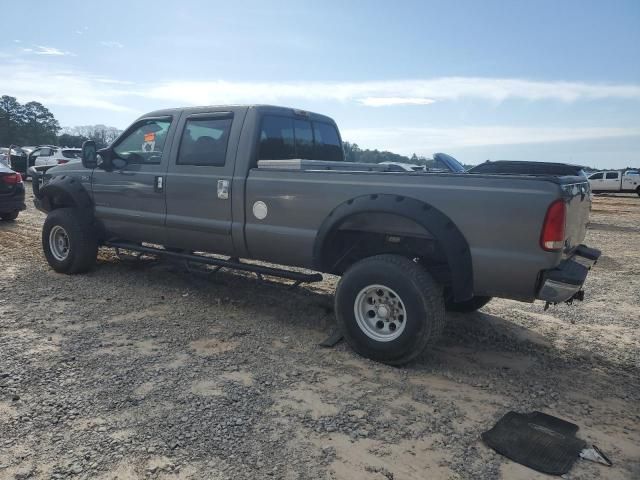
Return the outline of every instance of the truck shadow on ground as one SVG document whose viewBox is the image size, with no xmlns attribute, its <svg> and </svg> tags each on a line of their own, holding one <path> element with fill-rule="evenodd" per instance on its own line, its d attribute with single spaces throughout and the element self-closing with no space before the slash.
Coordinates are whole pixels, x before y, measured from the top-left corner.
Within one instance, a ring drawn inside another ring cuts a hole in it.
<svg viewBox="0 0 640 480">
<path fill-rule="evenodd" d="M 145 276 L 162 277 L 162 281 L 176 288 L 199 292 L 199 298 L 210 308 L 217 308 L 221 299 L 239 307 L 243 312 L 237 321 L 238 328 L 242 328 L 242 314 L 251 318 L 267 314 L 270 322 L 276 322 L 280 330 L 289 331 L 293 334 L 301 329 L 309 329 L 316 334 L 311 338 L 321 339 L 335 328 L 333 307 L 335 279 L 330 279 L 320 284 L 305 285 L 291 289 L 291 282 L 268 278 L 261 280 L 251 273 L 221 270 L 214 274 L 206 275 L 190 272 L 182 264 L 169 262 L 153 262 L 147 265 L 142 262 L 119 261 L 113 258 L 103 262 L 93 275 L 108 269 L 108 274 L 118 275 L 118 271 L 124 270 Z M 570 351 L 556 346 L 552 338 L 502 317 L 481 312 L 468 314 L 447 313 L 447 326 L 442 337 L 434 347 L 405 368 L 418 370 L 431 363 L 458 365 L 468 369 L 496 368 L 523 371 L 541 361 L 554 364 L 557 368 L 573 368 L 585 359 L 606 368 L 618 369 L 622 367 L 588 348 L 573 346 Z"/>
</svg>

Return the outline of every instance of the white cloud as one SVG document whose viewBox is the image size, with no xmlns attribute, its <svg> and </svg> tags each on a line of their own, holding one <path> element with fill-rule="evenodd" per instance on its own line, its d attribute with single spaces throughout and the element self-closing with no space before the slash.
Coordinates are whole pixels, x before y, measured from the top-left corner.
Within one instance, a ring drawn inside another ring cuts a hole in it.
<svg viewBox="0 0 640 480">
<path fill-rule="evenodd" d="M 376 107 L 410 105 L 428 105 L 435 102 L 435 100 L 427 98 L 398 97 L 397 97 L 366 97 L 358 100 L 359 103 L 366 106 Z"/>
<path fill-rule="evenodd" d="M 105 47 L 110 48 L 122 48 L 125 46 L 121 43 L 116 41 L 101 41 L 100 44 Z"/>
<path fill-rule="evenodd" d="M 20 49 L 24 53 L 47 56 L 76 56 L 71 52 L 67 51 L 63 51 L 57 48 L 48 46 L 41 46 L 40 45 L 33 47 L 27 47 Z"/>
<path fill-rule="evenodd" d="M 54 47 L 42 46 L 37 46 L 37 48 L 34 52 L 35 54 L 40 55 L 61 56 L 70 55 L 70 52 L 65 52 Z"/>
<path fill-rule="evenodd" d="M 86 107 L 115 111 L 129 111 L 131 109 L 118 101 L 131 93 L 105 82 L 102 77 L 89 75 L 81 71 L 50 67 L 45 64 L 39 63 L 14 62 L 8 65 L 11 71 L 11 75 L 0 75 L 0 91 L 16 97 L 22 102 L 34 100 L 49 106 L 63 106 Z"/>
<path fill-rule="evenodd" d="M 434 152 L 450 149 L 475 146 L 508 145 L 565 141 L 572 141 L 633 136 L 640 136 L 640 127 L 634 128 L 582 128 L 522 127 L 498 126 L 469 126 L 450 128 L 409 127 L 342 129 L 342 136 L 345 140 L 371 148 L 383 149 L 404 154 L 416 153 L 429 155 Z"/>
<path fill-rule="evenodd" d="M 273 102 L 293 99 L 323 101 L 354 102 L 369 106 L 382 106 L 408 104 L 418 104 L 427 105 L 436 101 L 451 101 L 463 98 L 476 98 L 493 101 L 503 101 L 509 99 L 519 99 L 531 101 L 548 100 L 571 102 L 583 99 L 598 99 L 609 98 L 640 99 L 640 85 L 626 84 L 595 84 L 555 81 L 546 82 L 514 79 L 451 77 L 438 79 L 359 82 L 269 82 L 187 81 L 169 81 L 151 88 L 145 92 L 145 96 L 192 104 L 203 104 Z"/>
<path fill-rule="evenodd" d="M 294 105 L 299 102 L 337 102 L 353 105 L 357 108 L 411 105 L 427 105 L 435 101 L 450 101 L 470 97 L 495 101 L 516 98 L 534 101 L 543 99 L 569 102 L 587 99 L 617 99 L 640 100 L 640 85 L 616 85 L 481 78 L 456 78 L 424 80 L 369 82 L 282 82 L 172 81 L 148 85 L 138 85 L 125 79 L 103 77 L 45 62 L 14 61 L 3 64 L 12 75 L 0 75 L 0 92 L 15 96 L 21 101 L 37 100 L 50 107 L 67 106 L 135 113 L 132 107 L 145 110 L 166 105 L 248 103 L 276 103 Z M 506 145 L 634 136 L 640 136 L 640 128 L 581 128 L 519 127 L 498 125 L 454 128 L 410 127 L 343 129 L 343 138 L 370 148 L 380 148 L 407 154 L 413 153 L 428 154 L 437 151 L 471 146 Z"/>
</svg>

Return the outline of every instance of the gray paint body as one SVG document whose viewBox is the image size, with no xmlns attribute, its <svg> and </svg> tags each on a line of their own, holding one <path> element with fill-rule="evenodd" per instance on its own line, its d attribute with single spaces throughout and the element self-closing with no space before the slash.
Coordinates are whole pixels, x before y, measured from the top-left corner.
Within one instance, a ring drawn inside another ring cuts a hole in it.
<svg viewBox="0 0 640 480">
<path fill-rule="evenodd" d="M 540 272 L 555 267 L 584 239 L 590 206 L 590 196 L 584 194 L 585 179 L 580 177 L 509 176 L 395 172 L 274 169 L 256 167 L 257 143 L 261 117 L 266 114 L 294 115 L 292 109 L 266 106 L 225 106 L 164 110 L 151 113 L 140 118 L 169 116 L 173 119 L 160 165 L 130 165 L 119 171 L 87 170 L 77 163 L 57 167 L 49 171 L 50 175 L 69 175 L 81 177 L 95 204 L 95 215 L 109 238 L 156 243 L 192 250 L 206 251 L 300 267 L 314 268 L 314 245 L 320 225 L 337 206 L 356 197 L 374 194 L 400 195 L 426 203 L 447 215 L 465 238 L 471 251 L 474 294 L 532 301 L 536 297 Z M 176 165 L 179 143 L 186 119 L 193 115 L 227 111 L 234 116 L 225 165 L 221 167 Z M 541 229 L 548 206 L 559 197 L 568 201 L 566 249 L 562 252 L 545 252 L 539 245 Z M 385 221 L 378 229 L 384 233 L 405 233 L 407 226 Z M 218 180 L 230 181 L 230 199 L 218 199 L 216 187 Z M 255 202 L 264 202 L 268 209 L 267 217 L 260 219 L 252 213 Z M 164 178 L 164 192 L 153 191 L 155 176 Z M 310 118 L 335 124 L 330 118 L 310 113 Z M 429 237 L 428 232 L 412 232 Z"/>
</svg>

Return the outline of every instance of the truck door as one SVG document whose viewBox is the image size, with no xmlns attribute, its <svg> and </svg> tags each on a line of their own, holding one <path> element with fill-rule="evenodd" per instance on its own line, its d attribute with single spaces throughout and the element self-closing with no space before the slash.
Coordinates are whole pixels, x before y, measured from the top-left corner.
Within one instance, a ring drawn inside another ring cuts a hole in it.
<svg viewBox="0 0 640 480">
<path fill-rule="evenodd" d="M 605 189 L 603 184 L 604 172 L 599 172 L 594 174 L 593 174 L 588 178 L 591 188 L 592 191 L 601 191 Z"/>
<path fill-rule="evenodd" d="M 622 177 L 622 191 L 636 191 L 640 186 L 640 172 L 634 171 L 626 171 Z"/>
<path fill-rule="evenodd" d="M 606 172 L 604 177 L 603 188 L 604 190 L 619 191 L 621 187 L 620 176 L 620 172 Z"/>
<path fill-rule="evenodd" d="M 168 168 L 166 188 L 167 214 L 166 220 L 167 234 L 167 246 L 194 251 L 206 251 L 230 255 L 234 253 L 232 234 L 232 202 L 243 202 L 243 198 L 235 198 L 231 187 L 235 164 L 235 157 L 243 118 L 234 118 L 233 111 L 206 111 L 183 116 L 179 126 L 177 141 L 172 150 L 172 160 Z M 235 112 L 240 117 L 240 112 Z"/>
<path fill-rule="evenodd" d="M 164 244 L 166 239 L 164 226 L 166 213 L 165 196 L 165 178 L 171 144 L 177 121 L 171 117 L 143 119 L 132 125 L 112 146 L 115 168 L 110 172 L 96 167 L 92 176 L 92 187 L 96 216 L 103 224 L 109 236 L 131 241 Z"/>
</svg>

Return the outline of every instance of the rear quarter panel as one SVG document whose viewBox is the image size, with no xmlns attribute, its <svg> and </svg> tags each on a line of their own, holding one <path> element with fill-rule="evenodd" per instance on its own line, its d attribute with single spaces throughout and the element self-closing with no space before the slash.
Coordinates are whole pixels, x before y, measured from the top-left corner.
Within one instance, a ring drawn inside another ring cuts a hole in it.
<svg viewBox="0 0 640 480">
<path fill-rule="evenodd" d="M 310 268 L 312 264 L 312 253 L 317 231 L 324 220 L 335 207 L 351 198 L 368 194 L 395 194 L 413 198 L 428 203 L 448 216 L 462 232 L 470 246 L 473 260 L 474 293 L 524 300 L 533 300 L 539 271 L 556 265 L 563 254 L 544 252 L 539 246 L 540 230 L 548 207 L 560 194 L 560 186 L 556 183 L 535 178 L 487 176 L 483 175 L 382 173 L 371 172 L 294 171 L 251 169 L 246 182 L 245 241 L 251 257 L 273 262 Z M 252 209 L 257 201 L 263 201 L 268 207 L 268 216 L 261 221 L 253 214 Z"/>
</svg>

